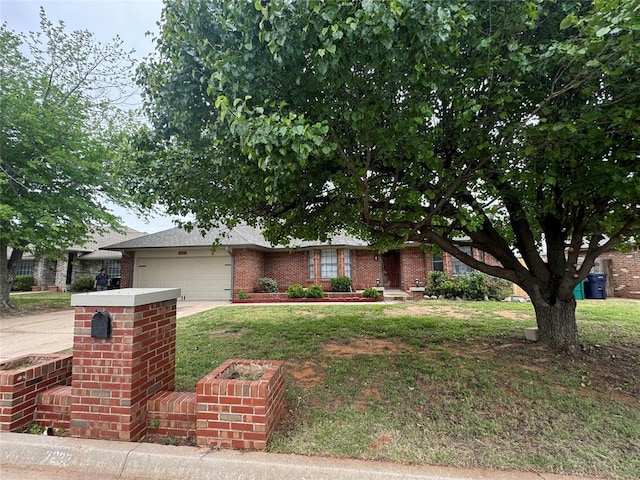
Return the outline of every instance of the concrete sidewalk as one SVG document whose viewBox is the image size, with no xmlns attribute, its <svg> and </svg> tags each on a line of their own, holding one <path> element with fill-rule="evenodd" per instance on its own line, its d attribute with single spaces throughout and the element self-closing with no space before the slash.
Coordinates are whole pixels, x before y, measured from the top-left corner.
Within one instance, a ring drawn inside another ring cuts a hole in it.
<svg viewBox="0 0 640 480">
<path fill-rule="evenodd" d="M 7 317 L 0 318 L 0 360 L 5 360 L 28 354 L 35 354 L 54 353 L 73 348 L 74 320 L 74 309 L 70 308 L 25 316 Z M 178 301 L 176 316 L 180 318 L 221 306 L 231 305 L 231 302 L 197 301 Z"/>
<path fill-rule="evenodd" d="M 70 477 L 72 472 L 80 472 L 95 480 L 103 478 L 172 480 L 176 479 L 255 480 L 487 480 L 584 480 L 588 477 L 520 472 L 508 472 L 485 470 L 468 470 L 446 467 L 417 466 L 343 459 L 257 452 L 222 451 L 195 447 L 180 447 L 142 443 L 136 443 L 43 436 L 1 432 L 0 437 L 0 466 L 8 471 L 15 471 L 21 467 L 35 469 L 44 472 L 42 478 L 63 478 L 55 476 L 46 476 L 47 469 L 68 472 Z"/>
</svg>

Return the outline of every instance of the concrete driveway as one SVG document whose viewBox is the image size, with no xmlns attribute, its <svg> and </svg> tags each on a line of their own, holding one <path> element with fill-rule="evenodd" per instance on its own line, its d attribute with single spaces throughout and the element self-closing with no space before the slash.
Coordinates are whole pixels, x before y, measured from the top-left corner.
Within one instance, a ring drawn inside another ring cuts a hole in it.
<svg viewBox="0 0 640 480">
<path fill-rule="evenodd" d="M 25 316 L 0 318 L 0 361 L 28 354 L 53 353 L 72 348 L 73 342 L 74 318 L 74 309 L 70 309 Z M 177 319 L 221 306 L 232 304 L 230 302 L 216 301 L 178 301 L 177 308 Z"/>
</svg>

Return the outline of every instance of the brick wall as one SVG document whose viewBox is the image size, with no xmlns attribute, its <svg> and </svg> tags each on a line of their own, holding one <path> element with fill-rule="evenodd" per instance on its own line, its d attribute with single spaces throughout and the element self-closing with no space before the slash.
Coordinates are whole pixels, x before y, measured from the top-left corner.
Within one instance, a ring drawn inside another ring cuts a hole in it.
<svg viewBox="0 0 640 480">
<path fill-rule="evenodd" d="M 122 253 L 121 264 L 121 288 L 130 288 L 133 284 L 133 280 L 132 276 L 133 268 L 135 261 L 135 251 L 126 251 Z"/>
<path fill-rule="evenodd" d="M 277 279 L 278 283 L 278 289 L 285 292 L 289 286 L 293 284 L 299 284 L 304 286 L 314 284 L 321 284 L 314 280 L 310 280 L 307 273 L 308 259 L 308 255 L 306 251 L 294 251 L 290 252 L 275 252 L 265 255 L 264 270 L 264 276 L 267 277 Z M 315 264 L 319 264 L 319 260 Z"/>
<path fill-rule="evenodd" d="M 19 431 L 34 421 L 34 414 L 36 410 L 37 398 L 39 394 L 56 385 L 67 385 L 71 379 L 72 363 L 72 356 L 68 354 L 33 354 L 15 358 L 0 364 L 0 431 Z"/>
<path fill-rule="evenodd" d="M 71 398 L 72 400 L 71 391 L 72 389 L 70 385 L 64 385 L 51 388 L 39 394 L 37 398 L 37 402 L 36 411 L 34 417 L 34 423 L 44 426 L 69 430 L 70 426 Z"/>
<path fill-rule="evenodd" d="M 244 449 L 264 449 L 284 408 L 284 378 L 282 361 L 262 360 L 229 359 L 197 383 L 197 443 L 203 446 Z M 256 380 L 225 378 L 225 372 L 237 364 L 248 365 L 260 365 L 265 367 L 265 372 Z"/>
<path fill-rule="evenodd" d="M 376 259 L 376 252 L 369 250 L 352 250 L 352 277 L 354 290 L 363 290 L 367 288 L 376 286 L 376 279 L 382 280 L 382 259 L 381 255 Z"/>
<path fill-rule="evenodd" d="M 423 252 L 419 247 L 406 247 L 400 250 L 400 265 L 401 281 L 400 288 L 407 291 L 411 288 L 416 286 L 415 282 L 418 278 L 419 286 L 424 286 L 428 273 L 428 269 L 431 265 L 431 254 Z"/>
<path fill-rule="evenodd" d="M 176 299 L 132 307 L 76 307 L 75 316 L 70 434 L 77 437 L 115 439 L 133 441 L 139 441 L 146 433 L 146 414 L 147 402 L 157 391 L 174 389 L 175 360 Z M 91 337 L 91 320 L 95 310 L 108 310 L 112 316 L 113 334 L 111 338 L 101 339 Z"/>
<path fill-rule="evenodd" d="M 149 434 L 164 436 L 170 435 L 178 438 L 195 439 L 196 429 L 197 398 L 195 392 L 174 392 L 164 391 L 156 394 L 148 401 L 147 410 L 147 428 Z"/>
<path fill-rule="evenodd" d="M 633 251 L 625 253 L 615 251 L 611 251 L 604 254 L 598 259 L 601 264 L 606 260 L 612 261 L 612 271 L 614 272 L 607 277 L 607 282 L 613 282 L 614 295 L 617 297 L 634 298 L 640 299 L 640 249 L 636 247 Z"/>
<path fill-rule="evenodd" d="M 255 292 L 258 279 L 266 276 L 264 272 L 264 254 L 258 251 L 246 249 L 233 249 L 233 263 L 234 267 L 233 277 L 234 287 L 233 285 L 234 295 L 240 292 Z"/>
</svg>

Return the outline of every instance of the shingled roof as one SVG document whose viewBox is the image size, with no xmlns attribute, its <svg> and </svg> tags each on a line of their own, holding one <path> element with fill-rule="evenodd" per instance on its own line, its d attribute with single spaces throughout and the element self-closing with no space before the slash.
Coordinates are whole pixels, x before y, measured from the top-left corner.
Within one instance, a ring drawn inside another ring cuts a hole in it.
<svg viewBox="0 0 640 480">
<path fill-rule="evenodd" d="M 232 247 L 255 247 L 269 249 L 309 248 L 316 246 L 334 246 L 367 247 L 367 243 L 357 238 L 346 235 L 336 235 L 328 242 L 294 240 L 288 246 L 280 245 L 274 246 L 265 239 L 258 229 L 245 225 L 239 225 L 229 230 L 225 227 L 210 230 L 203 236 L 199 230 L 187 231 L 179 227 L 143 236 L 125 241 L 102 247 L 105 250 L 128 250 L 156 248 L 210 247 L 218 240 L 221 246 Z"/>
</svg>

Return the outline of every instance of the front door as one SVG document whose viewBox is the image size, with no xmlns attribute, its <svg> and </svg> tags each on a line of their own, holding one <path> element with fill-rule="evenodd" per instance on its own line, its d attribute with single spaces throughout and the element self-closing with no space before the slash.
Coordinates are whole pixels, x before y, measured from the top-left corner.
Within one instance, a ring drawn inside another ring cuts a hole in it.
<svg viewBox="0 0 640 480">
<path fill-rule="evenodd" d="M 386 288 L 400 288 L 400 254 L 399 250 L 392 250 L 383 254 L 383 273 L 382 277 L 384 282 L 383 285 Z"/>
</svg>

